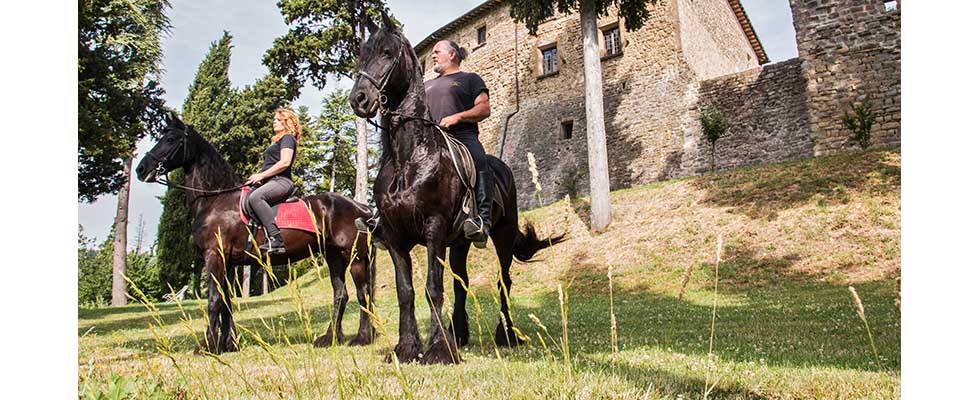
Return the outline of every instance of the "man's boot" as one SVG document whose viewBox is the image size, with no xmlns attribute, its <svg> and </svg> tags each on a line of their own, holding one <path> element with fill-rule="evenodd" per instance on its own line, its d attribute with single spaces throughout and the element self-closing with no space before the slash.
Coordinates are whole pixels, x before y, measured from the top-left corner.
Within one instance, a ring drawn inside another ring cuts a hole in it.
<svg viewBox="0 0 980 400">
<path fill-rule="evenodd" d="M 488 171 L 481 171 L 478 175 L 476 186 L 477 218 L 472 217 L 466 220 L 463 225 L 465 237 L 473 242 L 474 246 L 481 249 L 486 247 L 486 243 L 488 239 L 491 226 L 491 211 L 493 180 L 492 173 Z"/>
<path fill-rule="evenodd" d="M 372 245 L 377 247 L 382 250 L 387 250 L 378 234 L 377 229 L 380 224 L 380 212 L 377 208 L 373 208 L 373 214 L 370 218 L 366 220 L 362 217 L 355 218 L 355 225 L 358 231 L 363 235 L 371 234 Z"/>
<path fill-rule="evenodd" d="M 259 246 L 259 250 L 268 252 L 270 254 L 277 255 L 281 255 L 286 253 L 286 249 L 282 238 L 280 232 L 275 234 L 269 235 L 267 242 Z"/>
</svg>

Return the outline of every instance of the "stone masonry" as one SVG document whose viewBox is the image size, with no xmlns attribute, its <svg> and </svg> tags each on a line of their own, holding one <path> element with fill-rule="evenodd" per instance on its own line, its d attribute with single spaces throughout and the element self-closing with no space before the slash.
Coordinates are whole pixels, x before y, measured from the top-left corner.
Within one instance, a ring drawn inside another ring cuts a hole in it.
<svg viewBox="0 0 980 400">
<path fill-rule="evenodd" d="M 611 190 L 673 178 L 704 173 L 709 169 L 710 146 L 702 138 L 699 117 L 703 107 L 719 107 L 733 124 L 728 134 L 717 142 L 714 161 L 718 170 L 812 156 L 822 151 L 841 151 L 839 130 L 826 127 L 841 121 L 835 105 L 812 80 L 833 81 L 803 55 L 824 54 L 800 48 L 801 58 L 759 67 L 768 60 L 737 0 L 661 0 L 651 7 L 651 18 L 639 31 L 627 32 L 613 9 L 597 22 L 601 32 L 618 26 L 622 45 L 622 54 L 603 54 L 604 105 Z M 541 24 L 535 37 L 521 24 L 514 24 L 505 1 L 490 0 L 432 34 L 414 48 L 424 63 L 425 79 L 433 78 L 430 55 L 436 39 L 451 39 L 472 52 L 461 69 L 481 74 L 490 90 L 491 116 L 480 123 L 481 138 L 489 154 L 498 155 L 513 169 L 521 208 L 538 206 L 527 162 L 527 152 L 535 153 L 542 188 L 541 199 L 547 205 L 566 194 L 585 195 L 589 192 L 580 26 L 578 15 L 557 15 Z M 558 47 L 558 73 L 544 75 L 542 68 L 542 50 Z M 890 118 L 875 133 L 876 145 L 898 144 L 897 125 L 892 141 Z M 898 87 L 897 74 L 894 81 L 878 84 L 872 96 L 885 96 Z M 862 54 L 888 61 L 866 45 Z M 478 45 L 476 31 L 486 28 L 486 42 Z M 828 2 L 815 0 L 792 0 L 793 8 L 804 2 Z M 564 128 L 571 124 L 571 138 L 565 138 Z M 819 23 L 805 25 L 821 32 Z M 815 10 L 807 15 L 815 19 L 821 14 Z M 898 12 L 883 16 L 887 20 Z"/>
<path fill-rule="evenodd" d="M 814 155 L 827 154 L 855 148 L 847 139 L 852 133 L 843 126 L 842 115 L 852 101 L 870 101 L 878 117 L 872 129 L 872 146 L 896 146 L 900 144 L 900 10 L 885 11 L 884 2 L 867 0 L 790 0 L 797 37 L 799 56 L 803 61 L 803 73 L 808 83 L 807 92 L 812 133 L 815 139 Z"/>
</svg>

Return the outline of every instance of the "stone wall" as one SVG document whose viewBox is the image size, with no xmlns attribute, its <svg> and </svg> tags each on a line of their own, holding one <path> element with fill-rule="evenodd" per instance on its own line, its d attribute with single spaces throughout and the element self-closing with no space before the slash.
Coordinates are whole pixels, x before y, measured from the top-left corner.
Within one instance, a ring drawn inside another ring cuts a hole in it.
<svg viewBox="0 0 980 400">
<path fill-rule="evenodd" d="M 584 85 L 581 30 L 578 15 L 558 15 L 540 25 L 536 36 L 532 36 L 522 24 L 515 24 L 509 15 L 509 8 L 504 5 L 491 10 L 452 32 L 446 37 L 472 50 L 470 58 L 463 62 L 462 70 L 480 73 L 490 90 L 491 116 L 480 123 L 481 139 L 489 153 L 496 155 L 502 144 L 503 159 L 514 171 L 520 207 L 525 208 L 538 205 L 527 163 L 527 152 L 536 155 L 543 192 L 540 197 L 547 204 L 558 199 L 571 190 L 585 196 L 588 192 L 588 163 L 583 89 Z M 628 32 L 621 26 L 623 55 L 601 60 L 604 85 L 604 103 L 610 183 L 613 190 L 682 175 L 680 163 L 683 151 L 685 126 L 692 126 L 694 116 L 689 111 L 697 96 L 697 77 L 688 65 L 680 47 L 678 13 L 675 1 L 661 1 L 651 8 L 651 19 L 638 31 Z M 559 72 L 555 75 L 541 77 L 540 47 L 553 45 L 558 46 Z M 506 140 L 501 144 L 501 133 L 506 116 L 517 110 L 515 94 L 519 91 L 520 109 L 510 120 Z M 426 80 L 436 76 L 431 70 L 431 46 L 415 50 L 427 60 Z M 486 25 L 488 34 L 487 43 L 476 48 L 476 28 Z M 617 23 L 615 9 L 598 20 L 599 28 Z M 572 122 L 572 138 L 562 139 L 561 123 Z M 514 42 L 515 26 L 517 30 L 516 82 L 515 77 Z"/>
<path fill-rule="evenodd" d="M 759 67 L 739 73 L 701 82 L 698 101 L 698 113 L 711 107 L 715 107 L 724 114 L 731 124 L 728 133 L 715 143 L 715 170 L 723 170 L 743 166 L 776 162 L 813 156 L 813 143 L 807 109 L 806 83 L 801 72 L 801 59 L 792 59 L 779 63 Z M 697 175 L 710 170 L 710 143 L 704 139 L 699 126 L 694 132 L 696 137 L 691 138 L 696 144 L 686 169 Z"/>
<path fill-rule="evenodd" d="M 685 58 L 700 80 L 709 79 L 759 66 L 759 59 L 748 40 L 731 7 L 728 0 L 677 0 L 682 47 Z"/>
<path fill-rule="evenodd" d="M 878 117 L 872 131 L 872 146 L 894 146 L 900 144 L 900 62 L 900 10 L 886 11 L 881 0 L 790 0 L 797 37 L 799 55 L 803 61 L 803 73 L 808 83 L 807 90 L 811 128 L 815 137 L 814 154 L 819 155 L 852 149 L 857 146 L 848 141 L 851 132 L 844 127 L 841 117 L 852 101 L 870 101 Z"/>
<path fill-rule="evenodd" d="M 710 147 L 703 137 L 699 120 L 702 108 L 713 104 L 722 110 L 733 124 L 728 135 L 716 142 L 715 167 L 719 170 L 837 152 L 854 148 L 846 140 L 850 133 L 841 124 L 842 105 L 860 95 L 870 98 L 880 116 L 873 132 L 875 146 L 899 145 L 900 83 L 899 11 L 884 12 L 881 2 L 868 0 L 791 0 L 801 58 L 762 67 L 748 40 L 733 33 L 738 26 L 726 0 L 664 0 L 651 7 L 651 19 L 636 33 L 621 28 L 623 55 L 602 59 L 606 136 L 611 190 L 707 172 L 710 168 Z M 499 155 L 514 171 L 520 208 L 538 206 L 527 162 L 527 152 L 535 153 L 545 205 L 567 194 L 587 195 L 589 190 L 581 31 L 578 15 L 558 15 L 542 23 L 535 37 L 521 24 L 513 23 L 506 2 L 489 2 L 475 15 L 468 15 L 446 36 L 472 51 L 461 69 L 480 73 L 490 90 L 491 116 L 480 123 L 481 138 L 489 154 Z M 542 77 L 540 48 L 554 45 L 558 47 L 559 73 Z M 427 80 L 437 76 L 431 69 L 431 45 L 416 50 L 425 63 Z M 617 24 L 615 9 L 598 21 L 599 28 Z M 487 43 L 476 45 L 476 29 L 486 26 Z M 562 137 L 562 123 L 572 123 L 572 138 Z M 501 135 L 510 114 L 506 138 Z"/>
</svg>

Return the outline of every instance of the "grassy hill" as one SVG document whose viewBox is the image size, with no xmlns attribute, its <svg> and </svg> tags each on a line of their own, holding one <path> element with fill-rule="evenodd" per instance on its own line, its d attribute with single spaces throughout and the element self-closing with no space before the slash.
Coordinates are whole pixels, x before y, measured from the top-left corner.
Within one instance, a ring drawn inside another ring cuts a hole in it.
<svg viewBox="0 0 980 400">
<path fill-rule="evenodd" d="M 480 304 L 468 303 L 472 335 L 471 344 L 463 349 L 464 364 L 457 366 L 392 365 L 382 360 L 396 343 L 398 318 L 391 261 L 383 251 L 378 262 L 378 314 L 384 334 L 374 345 L 362 348 L 313 349 L 308 343 L 325 330 L 331 294 L 328 282 L 309 272 L 269 295 L 235 300 L 237 324 L 254 334 L 242 334 L 242 351 L 214 357 L 192 355 L 195 334 L 200 336 L 205 328 L 200 301 L 185 301 L 181 307 L 157 304 L 154 312 L 139 304 L 117 309 L 79 309 L 79 387 L 84 395 L 125 391 L 143 398 L 273 398 L 701 398 L 706 391 L 713 398 L 900 398 L 900 316 L 896 279 L 900 273 L 900 151 L 880 150 L 747 168 L 613 192 L 613 224 L 602 234 L 589 234 L 587 198 L 563 201 L 521 214 L 543 233 L 568 231 L 571 239 L 539 254 L 537 262 L 514 265 L 511 298 L 516 325 L 534 341 L 517 349 L 494 348 L 489 330 L 496 326 L 496 262 L 489 249 L 470 252 L 470 282 Z M 417 249 L 413 256 L 419 324 L 425 340 L 429 313 L 424 300 L 424 251 Z M 567 298 L 570 373 L 558 342 L 563 330 L 557 291 L 560 283 Z M 876 362 L 864 324 L 859 318 L 847 286 L 859 292 L 879 357 Z M 356 306 L 348 307 L 344 328 L 348 335 L 356 330 Z M 715 293 L 715 263 L 719 235 L 723 246 Z M 610 307 L 616 316 L 616 353 L 611 338 Z M 451 295 L 451 276 L 447 273 L 447 293 Z"/>
</svg>

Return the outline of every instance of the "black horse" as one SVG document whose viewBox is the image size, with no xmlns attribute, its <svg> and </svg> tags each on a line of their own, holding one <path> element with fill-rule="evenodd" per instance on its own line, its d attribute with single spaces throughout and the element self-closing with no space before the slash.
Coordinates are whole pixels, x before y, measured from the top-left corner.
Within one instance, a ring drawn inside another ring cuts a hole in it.
<svg viewBox="0 0 980 400">
<path fill-rule="evenodd" d="M 213 353 L 237 350 L 237 342 L 230 304 L 231 289 L 225 268 L 232 265 L 259 265 L 255 257 L 245 252 L 263 257 L 248 238 L 248 231 L 239 216 L 239 203 L 242 181 L 214 147 L 192 128 L 175 116 L 170 116 L 159 141 L 143 158 L 136 169 L 140 181 L 150 182 L 176 168 L 184 168 L 188 203 L 193 217 L 193 242 L 198 260 L 202 261 L 208 273 L 208 309 L 209 327 L 202 347 Z M 302 198 L 315 217 L 314 221 L 321 235 L 286 228 L 281 232 L 288 247 L 285 255 L 273 255 L 269 260 L 272 266 L 304 259 L 314 253 L 322 253 L 329 267 L 334 294 L 334 309 L 327 332 L 315 340 L 314 345 L 321 347 L 343 340 L 341 321 L 348 298 L 345 282 L 345 273 L 349 264 L 354 279 L 358 303 L 370 310 L 369 299 L 373 300 L 374 273 L 373 254 L 369 254 L 369 243 L 363 235 L 358 235 L 354 222 L 357 217 L 370 217 L 370 209 L 343 196 L 331 193 Z M 358 333 L 351 341 L 350 345 L 366 345 L 373 341 L 374 331 L 367 313 L 362 308 Z M 257 244 L 266 241 L 264 231 L 254 233 Z"/>
<path fill-rule="evenodd" d="M 381 214 L 380 236 L 388 247 L 394 263 L 400 317 L 398 342 L 394 352 L 401 362 L 419 359 L 423 363 L 456 363 L 460 361 L 457 345 L 466 345 L 469 339 L 467 314 L 465 309 L 466 293 L 461 283 L 454 279 L 454 305 L 450 329 L 445 329 L 441 312 L 443 304 L 443 264 L 447 246 L 451 248 L 449 264 L 453 272 L 467 284 L 466 260 L 471 243 L 452 228 L 463 205 L 466 188 L 454 171 L 453 162 L 439 130 L 427 117 L 421 68 L 409 42 L 384 14 L 381 29 L 369 21 L 370 38 L 362 46 L 359 63 L 359 72 L 349 99 L 355 114 L 365 118 L 374 117 L 380 108 L 382 117 L 382 153 L 380 170 L 374 185 L 374 196 Z M 537 251 L 563 240 L 564 234 L 543 240 L 538 238 L 529 223 L 524 234 L 519 228 L 513 172 L 500 159 L 490 156 L 488 162 L 503 196 L 503 209 L 495 206 L 492 213 L 493 223 L 490 235 L 495 247 L 500 266 L 498 285 L 503 319 L 496 326 L 495 342 L 500 345 L 516 345 L 522 342 L 514 333 L 507 297 L 511 286 L 510 269 L 513 258 L 528 262 Z M 429 341 L 424 352 L 414 312 L 414 290 L 412 281 L 410 251 L 416 245 L 426 245 L 428 256 L 426 293 L 431 319 Z"/>
</svg>

